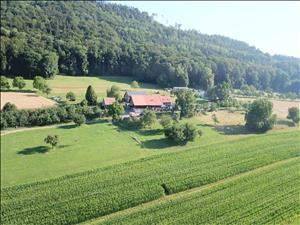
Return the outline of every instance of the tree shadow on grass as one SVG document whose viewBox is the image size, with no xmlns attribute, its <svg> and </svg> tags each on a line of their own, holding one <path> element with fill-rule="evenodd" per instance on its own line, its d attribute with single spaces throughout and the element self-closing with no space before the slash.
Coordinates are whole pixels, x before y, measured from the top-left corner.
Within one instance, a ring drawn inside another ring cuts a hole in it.
<svg viewBox="0 0 300 225">
<path fill-rule="evenodd" d="M 170 140 L 167 138 L 163 138 L 159 139 L 155 139 L 144 141 L 143 140 L 142 145 L 144 148 L 153 149 L 160 149 L 176 146 L 176 142 L 175 144 L 172 140 Z"/>
<path fill-rule="evenodd" d="M 241 135 L 250 134 L 254 134 L 254 132 L 252 132 L 246 129 L 244 126 L 240 125 L 225 125 L 223 126 L 215 126 L 214 129 L 221 134 L 228 135 Z"/>
<path fill-rule="evenodd" d="M 292 121 L 284 120 L 285 119 L 281 119 L 276 121 L 276 125 L 284 125 L 290 127 L 294 127 L 295 125 Z"/>
<path fill-rule="evenodd" d="M 40 153 L 46 153 L 48 152 L 50 148 L 47 146 L 38 146 L 34 147 L 26 148 L 18 152 L 17 154 L 28 155 L 36 154 L 38 153 L 42 154 Z"/>
<path fill-rule="evenodd" d="M 77 125 L 75 124 L 70 124 L 61 126 L 57 127 L 60 129 L 71 129 L 77 127 Z"/>
<path fill-rule="evenodd" d="M 26 148 L 16 153 L 19 154 L 26 155 L 39 154 L 37 153 L 41 154 L 46 153 L 50 150 L 51 150 L 51 147 L 47 146 L 35 146 L 37 147 Z M 71 146 L 69 145 L 61 145 L 57 146 L 54 150 L 56 149 L 60 149 Z"/>
<path fill-rule="evenodd" d="M 140 130 L 137 132 L 141 135 L 146 136 L 158 135 L 163 134 L 163 130 L 161 129 L 151 129 L 149 130 Z"/>
</svg>

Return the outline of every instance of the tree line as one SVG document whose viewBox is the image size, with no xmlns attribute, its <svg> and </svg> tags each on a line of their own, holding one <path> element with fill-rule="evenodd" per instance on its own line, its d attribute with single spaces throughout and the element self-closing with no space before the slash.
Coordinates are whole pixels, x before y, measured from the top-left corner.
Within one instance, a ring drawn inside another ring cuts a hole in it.
<svg viewBox="0 0 300 225">
<path fill-rule="evenodd" d="M 299 93 L 300 82 L 299 59 L 291 57 L 279 56 L 271 56 L 243 42 L 217 35 L 206 35 L 193 30 L 181 30 L 179 26 L 165 26 L 155 21 L 153 17 L 134 8 L 105 2 L 95 2 L 31 1 L 27 2 L 7 1 L 1 3 L 1 64 L 0 73 L 12 76 L 22 76 L 26 78 L 32 78 L 38 75 L 48 79 L 59 73 L 69 75 L 116 75 L 131 76 L 140 81 L 145 81 L 158 84 L 164 87 L 183 86 L 206 89 L 226 81 L 234 88 L 240 88 L 244 85 L 250 85 L 260 90 L 271 90 L 281 92 L 294 92 Z"/>
</svg>

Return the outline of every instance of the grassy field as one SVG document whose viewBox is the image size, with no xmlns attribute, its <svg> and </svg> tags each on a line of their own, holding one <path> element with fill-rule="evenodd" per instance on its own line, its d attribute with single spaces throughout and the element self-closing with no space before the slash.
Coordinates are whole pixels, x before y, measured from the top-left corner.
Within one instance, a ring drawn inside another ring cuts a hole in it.
<svg viewBox="0 0 300 225">
<path fill-rule="evenodd" d="M 84 125 L 80 127 L 74 127 L 74 125 L 61 125 L 56 127 L 41 129 L 36 129 L 8 134 L 1 137 L 1 185 L 2 187 L 42 180 L 91 169 L 117 164 L 123 162 L 169 151 L 180 150 L 196 146 L 206 145 L 234 138 L 222 135 L 213 130 L 211 127 L 201 126 L 201 130 L 203 130 L 204 136 L 185 146 L 174 146 L 172 142 L 165 138 L 160 126 L 157 123 L 152 130 L 130 131 L 121 130 L 104 120 L 100 120 L 93 123 Z M 55 134 L 59 135 L 60 142 L 58 148 L 51 150 L 43 141 L 48 134 Z M 136 138 L 142 142 L 142 146 L 133 139 Z"/>
<path fill-rule="evenodd" d="M 299 182 L 300 158 L 285 161 L 261 168 L 255 170 L 217 183 L 177 194 L 144 205 L 105 217 L 97 221 L 86 223 L 92 225 L 109 225 L 116 224 L 120 225 L 139 224 L 176 224 L 180 225 L 185 224 L 251 224 L 289 224 L 294 221 L 296 222 L 296 217 L 300 214 L 299 199 L 294 197 L 300 195 Z M 282 187 L 283 183 L 285 186 L 284 190 Z"/>
<path fill-rule="evenodd" d="M 65 76 L 57 75 L 52 79 L 47 81 L 53 92 L 48 96 L 60 96 L 64 101 L 67 92 L 71 91 L 75 93 L 77 101 L 78 102 L 84 99 L 86 90 L 89 85 L 92 85 L 98 97 L 98 101 L 102 101 L 102 100 L 106 95 L 106 90 L 113 85 L 119 86 L 124 93 L 124 90 L 131 90 L 130 84 L 133 80 L 132 78 L 119 76 L 101 76 L 97 77 L 75 76 Z M 151 92 L 157 90 L 163 91 L 155 85 L 143 83 L 140 83 L 140 87 L 139 90 L 143 90 Z M 24 90 L 29 91 L 37 91 L 33 87 L 32 80 L 26 80 L 26 85 Z M 12 80 L 13 79 L 9 79 L 11 84 Z"/>
<path fill-rule="evenodd" d="M 299 157 L 299 131 L 286 131 L 254 136 L 225 142 L 221 144 L 214 144 L 193 148 L 189 150 L 151 156 L 146 158 L 96 170 L 68 176 L 48 181 L 1 189 L 2 224 L 28 224 L 37 223 L 41 225 L 46 224 L 74 224 L 125 209 L 163 197 L 167 194 L 176 193 L 209 184 L 283 160 Z M 230 205 L 230 195 L 225 194 L 226 200 Z M 279 188 L 289 190 L 283 182 Z M 295 197 L 298 195 L 288 193 L 283 196 L 291 196 Z M 278 179 L 284 179 L 280 173 Z M 266 184 L 273 183 L 266 179 Z M 212 198 L 220 201 L 217 196 Z M 244 182 L 240 182 L 242 189 Z M 284 213 L 289 209 L 283 209 Z M 200 216 L 203 211 L 199 210 Z"/>
</svg>

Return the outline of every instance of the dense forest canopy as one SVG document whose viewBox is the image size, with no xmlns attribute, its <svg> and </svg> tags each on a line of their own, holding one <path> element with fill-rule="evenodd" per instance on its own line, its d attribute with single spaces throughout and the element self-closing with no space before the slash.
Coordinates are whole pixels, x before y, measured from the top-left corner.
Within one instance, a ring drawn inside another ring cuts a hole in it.
<svg viewBox="0 0 300 225">
<path fill-rule="evenodd" d="M 152 16 L 135 8 L 104 2 L 90 2 L 34 1 L 30 2 L 12 1 L 1 1 L 1 74 L 6 74 L 12 76 L 20 75 L 26 78 L 32 78 L 37 75 L 48 78 L 57 73 L 69 75 L 117 75 L 132 76 L 137 80 L 157 83 L 163 87 L 180 86 L 187 86 L 205 89 L 224 81 L 230 83 L 232 87 L 239 88 L 245 84 L 254 86 L 259 89 L 283 92 L 299 92 L 300 84 L 300 71 L 299 67 L 300 59 L 292 57 L 280 56 L 271 56 L 243 42 L 217 35 L 206 35 L 193 30 L 181 30 L 179 26 L 165 26 L 154 20 Z"/>
</svg>

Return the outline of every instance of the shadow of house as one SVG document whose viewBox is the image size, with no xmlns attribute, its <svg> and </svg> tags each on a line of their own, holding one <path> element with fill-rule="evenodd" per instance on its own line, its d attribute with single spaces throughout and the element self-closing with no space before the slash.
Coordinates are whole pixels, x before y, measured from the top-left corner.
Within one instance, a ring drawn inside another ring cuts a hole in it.
<svg viewBox="0 0 300 225">
<path fill-rule="evenodd" d="M 26 148 L 18 152 L 17 154 L 28 155 L 36 154 L 38 153 L 42 154 L 40 153 L 45 153 L 49 151 L 49 147 L 47 146 L 38 146 L 36 147 Z"/>
</svg>

